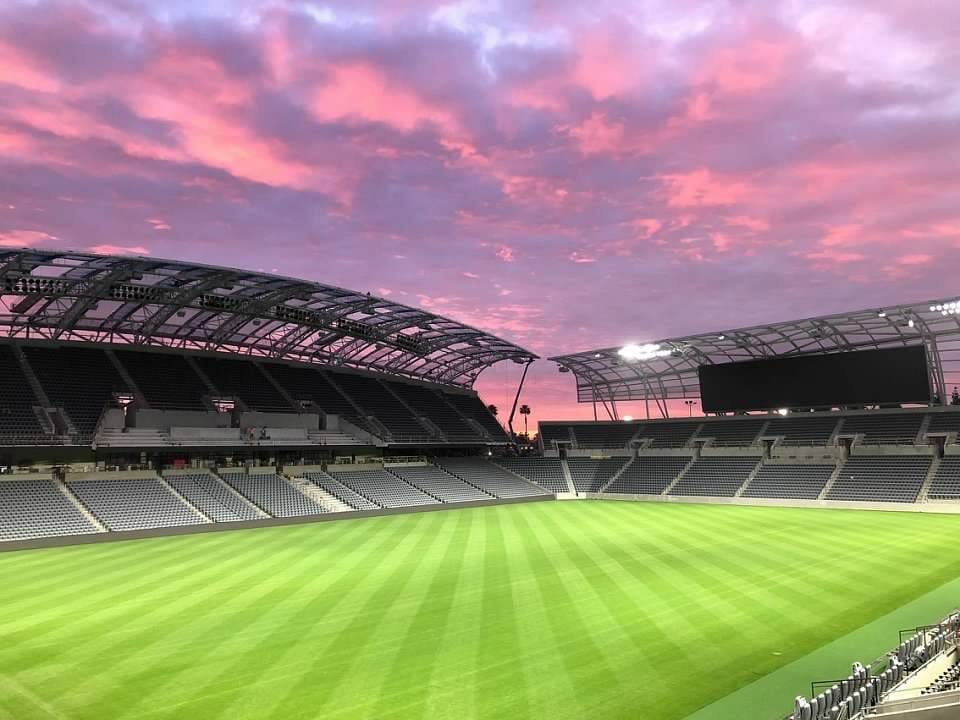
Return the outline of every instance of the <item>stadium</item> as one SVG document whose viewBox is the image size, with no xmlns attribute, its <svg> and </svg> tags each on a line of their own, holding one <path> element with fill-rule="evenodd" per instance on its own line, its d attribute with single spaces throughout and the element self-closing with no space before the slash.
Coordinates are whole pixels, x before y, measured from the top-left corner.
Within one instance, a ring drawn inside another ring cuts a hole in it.
<svg viewBox="0 0 960 720">
<path fill-rule="evenodd" d="M 0 562 L 5 581 L 0 716 L 15 718 L 455 718 L 755 718 L 813 720 L 879 716 L 936 720 L 960 713 L 959 613 L 960 411 L 952 384 L 960 380 L 960 306 L 954 297 L 599 349 L 542 359 L 511 342 L 439 315 L 361 292 L 263 273 L 153 258 L 23 249 L 0 251 Z M 517 401 L 503 428 L 472 387 L 483 371 L 502 362 L 529 365 L 539 360 L 574 378 L 578 402 L 592 405 L 593 421 L 543 420 L 533 448 L 512 433 Z M 621 417 L 624 402 L 643 403 L 645 418 Z"/>
</svg>

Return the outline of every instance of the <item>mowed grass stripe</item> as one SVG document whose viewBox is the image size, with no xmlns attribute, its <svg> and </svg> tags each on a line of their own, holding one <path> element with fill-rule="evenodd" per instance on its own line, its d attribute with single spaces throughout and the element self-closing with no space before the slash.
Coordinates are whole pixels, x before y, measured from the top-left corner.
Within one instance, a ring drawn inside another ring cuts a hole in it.
<svg viewBox="0 0 960 720">
<path fill-rule="evenodd" d="M 73 720 L 153 718 L 441 718 L 679 718 L 914 598 L 960 573 L 950 540 L 960 528 L 960 517 L 748 507 L 594 502 L 555 502 L 348 521 L 0 555 L 0 573 L 10 581 L 0 633 L 0 686 L 18 695 L 16 720 L 48 719 L 53 711 Z M 780 704 L 750 709 L 759 717 L 780 713 Z"/>
<path fill-rule="evenodd" d="M 214 590 L 212 597 L 224 597 L 223 602 L 197 610 L 153 658 L 140 658 L 141 672 L 148 673 L 152 668 L 170 666 L 185 647 L 194 647 L 196 653 L 190 665 L 177 672 L 166 672 L 163 683 L 155 683 L 149 692 L 126 704 L 126 715 L 132 717 L 170 705 L 193 702 L 208 695 L 210 687 L 220 681 L 234 685 L 239 674 L 251 671 L 241 660 L 277 632 L 285 633 L 297 623 L 297 613 L 301 602 L 309 602 L 316 597 L 318 585 L 328 582 L 323 573 L 316 570 L 317 556 L 308 550 L 301 549 L 296 557 L 273 568 L 259 564 L 250 568 L 231 581 L 227 589 Z M 366 534 L 359 523 L 323 545 L 324 553 L 356 553 L 362 557 L 367 543 L 375 543 L 377 534 Z M 136 687 L 142 683 L 127 681 L 124 686 Z M 265 563 L 276 562 L 269 557 L 262 557 Z"/>
</svg>

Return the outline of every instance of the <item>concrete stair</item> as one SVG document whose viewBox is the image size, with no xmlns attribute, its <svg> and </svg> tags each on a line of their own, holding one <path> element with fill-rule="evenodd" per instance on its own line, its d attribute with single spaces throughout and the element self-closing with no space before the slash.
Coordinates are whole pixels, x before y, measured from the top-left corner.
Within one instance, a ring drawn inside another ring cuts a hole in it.
<svg viewBox="0 0 960 720">
<path fill-rule="evenodd" d="M 295 477 L 291 478 L 285 478 L 289 484 L 301 493 L 308 497 L 329 512 L 347 512 L 354 511 L 354 508 L 340 500 L 326 491 L 303 478 Z"/>
</svg>

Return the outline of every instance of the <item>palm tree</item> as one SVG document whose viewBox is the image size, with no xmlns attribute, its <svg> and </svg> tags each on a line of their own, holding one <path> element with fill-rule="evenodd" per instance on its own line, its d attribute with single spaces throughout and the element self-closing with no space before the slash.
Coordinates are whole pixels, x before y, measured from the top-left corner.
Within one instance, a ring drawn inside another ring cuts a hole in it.
<svg viewBox="0 0 960 720">
<path fill-rule="evenodd" d="M 528 426 L 528 417 L 531 413 L 531 408 L 527 404 L 523 404 L 519 409 L 520 414 L 524 417 L 524 435 L 528 442 L 529 441 Z"/>
</svg>

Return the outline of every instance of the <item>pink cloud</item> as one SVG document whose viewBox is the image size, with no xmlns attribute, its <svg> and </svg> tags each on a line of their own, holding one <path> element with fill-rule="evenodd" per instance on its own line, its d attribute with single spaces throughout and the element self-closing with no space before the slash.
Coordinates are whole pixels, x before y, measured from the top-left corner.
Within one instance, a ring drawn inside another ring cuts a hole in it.
<svg viewBox="0 0 960 720">
<path fill-rule="evenodd" d="M 587 264 L 596 262 L 596 258 L 578 251 L 574 251 L 567 256 L 570 261 L 576 264 Z"/>
<path fill-rule="evenodd" d="M 923 265 L 930 262 L 934 259 L 931 255 L 923 254 L 911 254 L 897 257 L 897 262 L 902 265 Z"/>
<path fill-rule="evenodd" d="M 106 255 L 150 255 L 150 250 L 142 246 L 120 246 L 109 244 L 102 244 L 86 248 L 91 252 Z"/>
<path fill-rule="evenodd" d="M 499 245 L 496 250 L 495 254 L 498 259 L 504 262 L 514 262 L 514 250 L 512 247 L 505 245 Z"/>
<path fill-rule="evenodd" d="M 481 276 L 477 274 L 469 271 L 463 271 L 462 270 L 461 275 L 469 279 L 477 279 Z"/>
<path fill-rule="evenodd" d="M 11 230 L 6 232 L 0 231 L 0 247 L 14 248 L 29 247 L 57 240 L 56 236 L 41 231 L 31 230 Z"/>
</svg>

